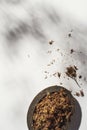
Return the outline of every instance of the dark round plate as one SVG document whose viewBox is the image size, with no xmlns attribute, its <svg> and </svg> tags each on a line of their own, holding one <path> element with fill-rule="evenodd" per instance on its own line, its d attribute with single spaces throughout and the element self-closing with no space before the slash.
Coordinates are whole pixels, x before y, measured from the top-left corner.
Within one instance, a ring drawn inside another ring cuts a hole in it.
<svg viewBox="0 0 87 130">
<path fill-rule="evenodd" d="M 75 104 L 75 108 L 74 113 L 71 118 L 71 122 L 69 123 L 68 124 L 67 130 L 78 130 L 79 126 L 80 126 L 81 120 L 82 115 L 80 106 L 78 102 L 71 94 L 71 92 L 63 87 L 55 85 L 56 86 L 52 86 L 47 88 L 43 90 L 36 96 L 35 97 L 29 107 L 27 115 L 27 123 L 29 130 L 34 130 L 33 126 L 33 122 L 32 117 L 33 117 L 33 113 L 35 109 L 36 104 L 45 96 L 47 95 L 47 93 L 57 92 L 58 91 L 62 88 L 64 88 L 66 91 L 69 97 L 73 99 L 74 100 L 71 100 L 73 105 L 74 104 Z"/>
</svg>

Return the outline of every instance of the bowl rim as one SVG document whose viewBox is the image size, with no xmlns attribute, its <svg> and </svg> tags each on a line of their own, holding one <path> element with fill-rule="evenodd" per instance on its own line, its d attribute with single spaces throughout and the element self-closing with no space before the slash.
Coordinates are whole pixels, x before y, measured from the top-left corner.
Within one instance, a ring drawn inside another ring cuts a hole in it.
<svg viewBox="0 0 87 130">
<path fill-rule="evenodd" d="M 35 109 L 36 104 L 45 96 L 48 94 L 46 93 L 58 92 L 61 88 L 65 89 L 65 90 L 70 98 L 74 99 L 74 98 L 69 90 L 61 86 L 55 85 L 53 86 L 51 86 L 44 89 L 37 94 L 34 98 L 29 106 L 27 114 L 27 125 L 29 130 L 34 130 L 33 126 L 33 122 L 32 117 L 33 117 L 33 113 Z M 73 104 L 74 104 L 74 100 L 71 100 Z M 69 124 L 67 124 L 66 127 L 69 127 L 67 125 Z M 71 118 L 72 118 L 72 117 L 71 116 Z"/>
</svg>

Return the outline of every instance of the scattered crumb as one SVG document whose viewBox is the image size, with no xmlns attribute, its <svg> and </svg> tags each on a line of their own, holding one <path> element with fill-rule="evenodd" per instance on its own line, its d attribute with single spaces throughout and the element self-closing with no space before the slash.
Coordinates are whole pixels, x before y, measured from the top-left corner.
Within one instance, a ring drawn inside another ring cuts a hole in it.
<svg viewBox="0 0 87 130">
<path fill-rule="evenodd" d="M 54 73 L 53 76 L 56 77 L 57 73 Z"/>
<path fill-rule="evenodd" d="M 83 98 L 84 94 L 83 90 L 80 90 L 80 93 Z"/>
<path fill-rule="evenodd" d="M 80 93 L 78 92 L 77 91 L 75 95 L 79 97 L 80 97 Z"/>
<path fill-rule="evenodd" d="M 69 33 L 68 36 L 71 37 L 72 37 L 71 33 Z"/>
<path fill-rule="evenodd" d="M 52 40 L 50 40 L 49 43 L 51 45 L 55 42 Z"/>
<path fill-rule="evenodd" d="M 60 83 L 61 86 L 63 83 Z"/>
<path fill-rule="evenodd" d="M 61 73 L 57 72 L 59 73 L 57 73 L 59 78 L 61 77 Z"/>
<path fill-rule="evenodd" d="M 48 71 L 44 71 L 44 73 L 49 74 L 49 72 Z"/>
<path fill-rule="evenodd" d="M 61 73 L 57 72 L 52 74 L 54 75 L 52 76 L 57 77 L 58 75 L 59 79 L 61 77 Z"/>
<path fill-rule="evenodd" d="M 82 77 L 82 75 L 79 75 L 79 79 L 83 78 Z"/>
<path fill-rule="evenodd" d="M 83 90 L 80 90 L 80 92 L 77 92 L 73 95 L 80 97 L 80 96 L 83 97 L 84 95 L 84 94 Z"/>
<path fill-rule="evenodd" d="M 72 48 L 70 51 L 71 55 L 74 51 Z"/>
<path fill-rule="evenodd" d="M 54 58 L 49 64 L 46 65 L 49 66 L 50 66 L 54 64 L 55 60 Z"/>
</svg>

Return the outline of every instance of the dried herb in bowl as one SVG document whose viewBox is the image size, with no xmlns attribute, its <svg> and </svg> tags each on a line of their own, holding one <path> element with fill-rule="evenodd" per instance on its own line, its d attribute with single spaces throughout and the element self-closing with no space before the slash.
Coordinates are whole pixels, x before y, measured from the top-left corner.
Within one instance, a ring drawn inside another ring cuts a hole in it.
<svg viewBox="0 0 87 130">
<path fill-rule="evenodd" d="M 30 108 L 28 112 L 28 124 L 29 130 L 68 130 L 67 127 L 68 127 L 68 123 L 70 122 L 72 117 L 74 113 L 75 108 L 74 99 L 69 91 L 62 87 L 54 86 L 52 87 L 50 87 L 44 90 L 37 95 L 33 101 L 30 106 Z"/>
</svg>

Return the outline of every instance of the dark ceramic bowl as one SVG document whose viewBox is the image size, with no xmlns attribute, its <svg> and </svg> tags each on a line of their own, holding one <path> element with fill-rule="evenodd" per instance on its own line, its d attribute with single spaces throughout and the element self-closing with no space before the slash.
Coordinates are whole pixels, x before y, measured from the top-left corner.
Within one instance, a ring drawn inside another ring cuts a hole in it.
<svg viewBox="0 0 87 130">
<path fill-rule="evenodd" d="M 35 97 L 29 107 L 27 115 L 27 123 L 29 130 L 35 130 L 33 127 L 33 120 L 32 119 L 36 104 L 45 96 L 47 95 L 47 93 L 57 92 L 58 91 L 62 88 L 64 88 L 66 91 L 69 97 L 70 98 L 74 99 L 72 100 L 72 104 L 76 104 L 75 105 L 74 113 L 71 118 L 71 122 L 68 123 L 66 127 L 67 129 L 68 130 L 78 130 L 79 126 L 80 126 L 81 120 L 82 115 L 80 106 L 76 99 L 71 95 L 71 92 L 63 87 L 55 85 L 56 86 L 52 86 L 47 88 L 43 90 L 36 96 Z"/>
</svg>

